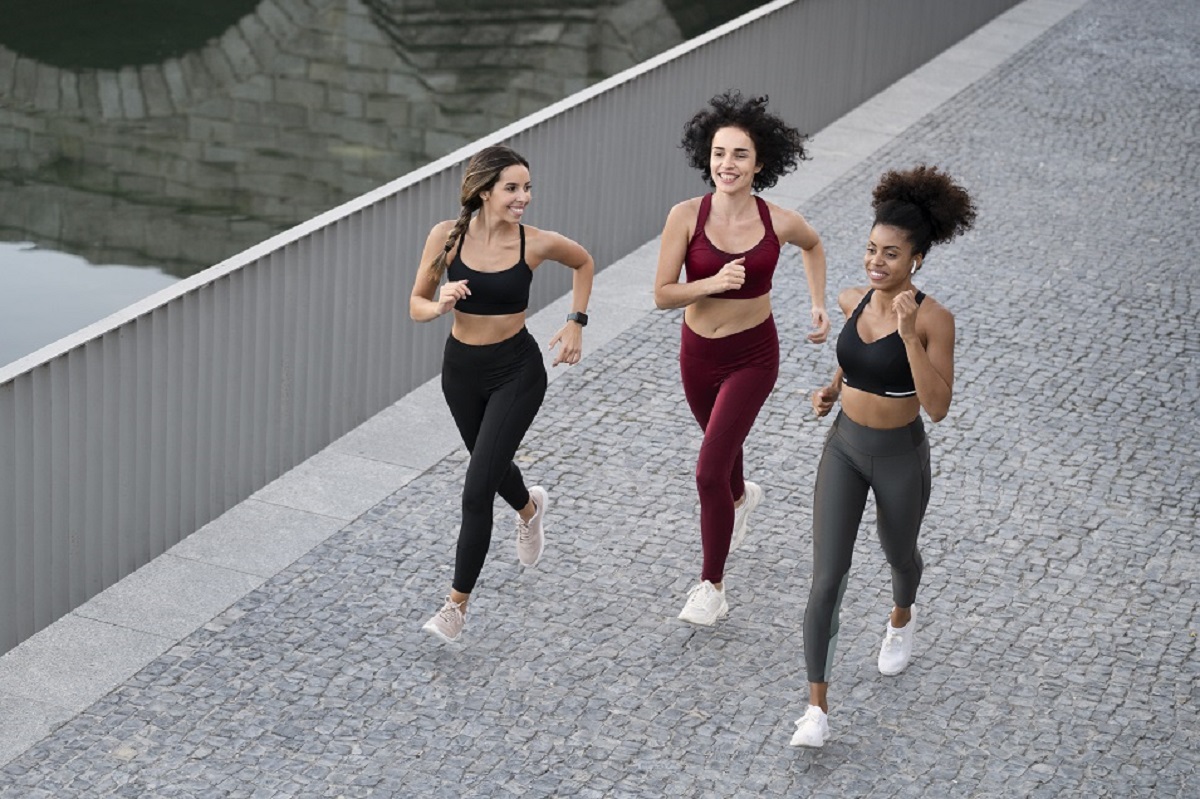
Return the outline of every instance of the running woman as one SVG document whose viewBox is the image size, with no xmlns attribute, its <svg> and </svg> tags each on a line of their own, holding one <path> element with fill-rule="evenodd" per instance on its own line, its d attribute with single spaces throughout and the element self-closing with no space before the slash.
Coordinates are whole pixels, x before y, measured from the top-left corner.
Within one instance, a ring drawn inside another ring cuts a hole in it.
<svg viewBox="0 0 1200 799">
<path fill-rule="evenodd" d="M 466 167 L 460 194 L 461 211 L 457 219 L 440 222 L 429 232 L 410 299 L 410 317 L 424 323 L 453 311 L 455 320 L 445 346 L 441 383 L 444 396 L 470 456 L 462 496 L 462 514 L 452 587 L 441 609 L 422 628 L 448 643 L 460 641 L 469 600 L 491 545 L 494 496 L 498 494 L 516 511 L 516 551 L 522 566 L 534 567 L 543 553 L 548 492 L 538 485 L 528 489 L 513 457 L 543 402 L 548 379 L 538 344 L 525 327 L 533 271 L 546 261 L 556 261 L 574 270 L 571 309 L 565 324 L 549 341 L 550 349 L 559 346 L 552 365 L 579 363 L 582 351 L 582 335 L 594 274 L 594 260 L 582 246 L 559 234 L 520 223 L 532 197 L 529 162 L 507 146 L 489 146 L 472 157 Z"/>
<path fill-rule="evenodd" d="M 883 675 L 899 675 L 910 662 L 917 625 L 914 604 L 924 565 L 916 543 L 930 494 L 930 451 L 920 413 L 922 408 L 935 424 L 947 415 L 952 399 L 955 328 L 952 312 L 916 288 L 913 282 L 933 245 L 949 241 L 972 226 L 977 212 L 967 192 L 937 167 L 920 166 L 911 170 L 886 172 L 873 192 L 874 219 L 863 260 L 867 285 L 843 290 L 837 300 L 847 320 L 836 342 L 838 365 L 830 385 L 816 389 L 810 401 L 818 417 L 826 416 L 840 397 L 841 408 L 827 437 L 817 473 L 813 509 L 813 577 L 804 622 L 804 644 L 810 706 L 797 723 L 791 745 L 821 747 L 829 734 L 827 690 L 839 627 L 839 614 L 868 490 L 875 494 L 877 533 L 891 570 L 893 605 L 878 658 L 878 668 Z"/>
<path fill-rule="evenodd" d="M 679 618 L 697 625 L 711 625 L 729 613 L 724 580 L 727 555 L 741 544 L 748 530 L 749 515 L 762 500 L 763 490 L 743 476 L 743 444 L 762 406 L 775 385 L 779 366 L 779 345 L 769 292 L 783 243 L 799 246 L 811 299 L 812 343 L 825 341 L 830 325 L 825 305 L 826 263 L 820 237 L 800 214 L 765 201 L 755 194 L 774 185 L 805 158 L 804 136 L 767 109 L 767 97 L 744 98 L 736 91 L 716 96 L 686 124 L 682 143 L 689 165 L 699 170 L 713 192 L 676 204 L 669 213 L 663 230 L 655 283 L 655 303 L 661 309 L 684 308 L 680 354 L 681 376 L 686 399 L 704 434 L 696 469 L 703 561 L 698 583 L 691 588 Z"/>
</svg>

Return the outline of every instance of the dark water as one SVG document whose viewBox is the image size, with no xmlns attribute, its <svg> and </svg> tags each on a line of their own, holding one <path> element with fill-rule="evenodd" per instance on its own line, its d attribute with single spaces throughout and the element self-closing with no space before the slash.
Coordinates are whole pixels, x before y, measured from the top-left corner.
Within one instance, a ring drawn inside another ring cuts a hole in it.
<svg viewBox="0 0 1200 799">
<path fill-rule="evenodd" d="M 482 0 L 187 0 L 39 0 L 7 9 L 0 30 L 0 366 L 239 251 L 762 4 L 758 2 L 658 0 L 531 0 L 515 6 Z"/>
</svg>

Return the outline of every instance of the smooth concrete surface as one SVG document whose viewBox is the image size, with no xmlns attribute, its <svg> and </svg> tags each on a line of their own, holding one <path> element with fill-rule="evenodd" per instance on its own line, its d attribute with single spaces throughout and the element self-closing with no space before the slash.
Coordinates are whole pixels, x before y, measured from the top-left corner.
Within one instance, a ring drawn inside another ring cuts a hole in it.
<svg viewBox="0 0 1200 799">
<path fill-rule="evenodd" d="M 0 765 L 8 762 L 120 684 L 196 629 L 210 623 L 239 598 L 461 446 L 434 379 L 177 545 L 167 553 L 0 658 Z M 812 158 L 799 175 L 789 176 L 764 196 L 782 204 L 799 206 L 937 106 L 988 73 L 1071 12 L 1084 5 L 1084 0 L 1027 0 L 815 135 L 811 143 Z M 596 351 L 654 309 L 651 292 L 658 243 L 651 241 L 597 276 L 584 351 Z M 530 319 L 528 326 L 538 340 L 546 343 L 560 324 L 570 298 L 563 298 Z M 552 380 L 560 378 L 569 368 L 548 369 Z"/>
</svg>

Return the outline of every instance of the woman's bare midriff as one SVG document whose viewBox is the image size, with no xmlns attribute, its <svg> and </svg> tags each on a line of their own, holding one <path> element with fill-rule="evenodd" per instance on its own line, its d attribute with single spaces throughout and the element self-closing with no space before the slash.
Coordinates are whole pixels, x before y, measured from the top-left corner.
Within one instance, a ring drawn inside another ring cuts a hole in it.
<svg viewBox="0 0 1200 799">
<path fill-rule="evenodd" d="M 877 429 L 892 429 L 904 427 L 917 418 L 920 408 L 920 402 L 915 396 L 898 398 L 884 397 L 843 385 L 840 398 L 843 413 L 854 422 L 865 427 Z"/>
<path fill-rule="evenodd" d="M 517 334 L 525 326 L 526 316 L 524 312 L 494 316 L 465 313 L 456 310 L 451 335 L 459 342 L 470 345 L 477 346 L 499 343 L 508 339 Z"/>
<path fill-rule="evenodd" d="M 687 306 L 684 315 L 685 322 L 692 331 L 705 338 L 721 338 L 756 327 L 770 317 L 772 311 L 769 294 L 765 294 L 758 297 L 746 299 L 725 299 L 704 297 Z"/>
</svg>

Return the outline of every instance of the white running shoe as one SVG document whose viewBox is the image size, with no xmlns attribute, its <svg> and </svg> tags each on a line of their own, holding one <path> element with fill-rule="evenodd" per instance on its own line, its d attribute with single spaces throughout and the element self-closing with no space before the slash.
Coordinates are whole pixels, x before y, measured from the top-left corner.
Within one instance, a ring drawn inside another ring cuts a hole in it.
<svg viewBox="0 0 1200 799">
<path fill-rule="evenodd" d="M 440 610 L 423 625 L 422 629 L 433 634 L 447 643 L 453 644 L 458 642 L 465 624 L 465 616 L 462 610 L 462 604 L 453 602 L 448 595 L 444 604 Z"/>
<path fill-rule="evenodd" d="M 818 748 L 822 747 L 829 733 L 828 716 L 819 706 L 809 705 L 805 714 L 795 722 L 796 730 L 790 742 L 792 746 L 796 746 Z"/>
<path fill-rule="evenodd" d="M 730 552 L 736 550 L 742 543 L 748 531 L 748 519 L 751 512 L 762 502 L 763 492 L 760 486 L 750 481 L 744 481 L 744 500 L 741 506 L 735 508 L 734 523 L 730 547 Z"/>
<path fill-rule="evenodd" d="M 532 567 L 537 564 L 544 550 L 544 535 L 543 524 L 545 512 L 548 506 L 548 493 L 542 486 L 535 486 L 529 489 L 529 494 L 535 505 L 535 514 L 527 523 L 518 515 L 516 521 L 516 544 L 518 559 L 522 566 Z"/>
<path fill-rule="evenodd" d="M 712 626 L 717 620 L 728 616 L 728 606 L 723 589 L 717 589 L 710 581 L 706 580 L 689 589 L 687 602 L 677 618 L 691 623 L 701 625 Z"/>
<path fill-rule="evenodd" d="M 915 608 L 913 606 L 910 621 L 902 628 L 897 629 L 892 626 L 889 618 L 878 658 L 878 667 L 881 674 L 889 676 L 896 676 L 905 670 L 911 658 L 916 627 Z"/>
</svg>

